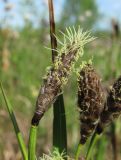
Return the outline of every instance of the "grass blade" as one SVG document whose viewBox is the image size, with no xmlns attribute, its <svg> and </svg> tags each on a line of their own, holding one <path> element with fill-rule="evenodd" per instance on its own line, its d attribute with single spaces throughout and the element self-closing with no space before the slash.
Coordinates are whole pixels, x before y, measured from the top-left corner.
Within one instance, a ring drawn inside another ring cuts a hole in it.
<svg viewBox="0 0 121 160">
<path fill-rule="evenodd" d="M 21 152 L 23 156 L 23 158 L 24 160 L 28 160 L 27 152 L 26 145 L 25 144 L 21 133 L 17 123 L 16 118 L 13 111 L 12 107 L 5 93 L 1 82 L 0 81 L 0 86 L 2 93 L 3 96 L 6 104 L 9 115 L 11 119 L 12 123 L 14 127 L 14 129 L 18 142 Z"/>
<path fill-rule="evenodd" d="M 60 95 L 57 99 L 55 103 L 54 104 L 54 112 L 53 129 L 53 143 L 54 147 L 57 147 L 59 149 L 60 153 L 64 150 L 67 154 L 67 139 L 66 126 L 66 122 L 65 111 L 63 95 Z M 48 0 L 49 12 L 50 28 L 51 45 L 52 51 L 52 60 L 54 64 L 55 55 L 56 57 L 57 53 L 55 50 L 57 49 L 57 41 L 54 35 L 55 35 L 55 28 L 54 13 L 53 4 L 53 0 Z"/>
<path fill-rule="evenodd" d="M 54 104 L 54 113 L 53 128 L 53 143 L 54 147 L 60 148 L 59 149 L 59 150 L 61 154 L 64 150 L 64 153 L 67 153 L 67 138 L 66 133 L 67 135 L 66 130 L 66 122 L 65 111 L 63 97 L 64 96 L 60 95 Z"/>
</svg>

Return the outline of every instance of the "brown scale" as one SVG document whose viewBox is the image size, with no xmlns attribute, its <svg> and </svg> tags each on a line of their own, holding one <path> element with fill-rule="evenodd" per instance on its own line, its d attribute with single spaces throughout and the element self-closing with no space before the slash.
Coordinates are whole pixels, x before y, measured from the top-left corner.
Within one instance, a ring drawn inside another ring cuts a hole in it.
<svg viewBox="0 0 121 160">
<path fill-rule="evenodd" d="M 103 93 L 101 84 L 99 76 L 97 74 L 93 68 L 90 64 L 88 64 L 80 71 L 80 75 L 78 79 L 78 107 L 80 112 L 80 116 L 81 130 L 80 129 L 81 138 L 80 143 L 83 144 L 85 143 L 88 137 L 92 134 L 94 130 L 97 125 L 99 118 L 99 116 L 103 108 Z"/>
<path fill-rule="evenodd" d="M 110 90 L 109 94 L 108 94 L 107 98 L 103 112 L 102 112 L 100 117 L 100 121 L 97 127 L 97 132 L 98 134 L 102 133 L 104 127 L 106 126 L 116 118 L 118 118 L 121 113 L 121 75 L 115 82 L 113 85 L 113 86 Z"/>
</svg>

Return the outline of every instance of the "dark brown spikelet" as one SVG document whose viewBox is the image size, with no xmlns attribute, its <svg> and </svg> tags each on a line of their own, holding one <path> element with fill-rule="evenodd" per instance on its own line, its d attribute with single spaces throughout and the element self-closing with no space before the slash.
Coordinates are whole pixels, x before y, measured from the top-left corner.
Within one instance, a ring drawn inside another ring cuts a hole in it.
<svg viewBox="0 0 121 160">
<path fill-rule="evenodd" d="M 81 131 L 80 129 L 81 138 L 80 143 L 82 144 L 86 143 L 87 138 L 92 134 L 98 123 L 99 117 L 101 112 L 103 108 L 103 93 L 101 83 L 101 81 L 99 77 L 93 68 L 92 65 L 88 64 L 85 66 L 84 66 L 80 73 L 78 80 L 78 86 L 79 84 L 78 93 L 78 106 L 80 113 Z"/>
<path fill-rule="evenodd" d="M 103 112 L 102 112 L 100 117 L 100 121 L 97 127 L 97 133 L 100 133 L 98 134 L 102 133 L 104 127 L 111 123 L 115 118 L 118 118 L 121 113 L 121 75 L 115 82 L 111 88 L 109 93 L 107 97 L 107 98 Z"/>
<path fill-rule="evenodd" d="M 40 90 L 39 96 L 38 96 L 36 104 L 36 108 L 35 117 L 33 119 L 32 124 L 35 124 L 40 121 L 37 120 L 40 119 L 48 108 L 50 104 L 51 103 L 55 101 L 57 97 L 60 92 L 62 86 L 67 80 L 67 78 L 69 75 L 71 67 L 71 64 L 74 60 L 75 55 L 77 51 L 77 49 L 74 51 L 69 51 L 69 53 L 67 55 L 63 54 L 63 58 L 61 63 L 60 63 L 58 68 L 57 69 L 53 66 L 48 73 L 46 79 L 44 79 L 44 83 Z"/>
</svg>

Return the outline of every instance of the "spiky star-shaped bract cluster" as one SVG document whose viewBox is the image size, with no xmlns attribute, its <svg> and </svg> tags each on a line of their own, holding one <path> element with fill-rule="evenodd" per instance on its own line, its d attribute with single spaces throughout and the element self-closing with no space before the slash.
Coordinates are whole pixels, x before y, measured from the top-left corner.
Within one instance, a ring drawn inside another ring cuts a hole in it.
<svg viewBox="0 0 121 160">
<path fill-rule="evenodd" d="M 85 144 L 88 137 L 92 134 L 96 127 L 98 123 L 100 114 L 102 112 L 103 106 L 103 93 L 101 83 L 101 81 L 99 77 L 93 68 L 92 65 L 88 64 L 86 64 L 82 69 L 80 72 L 78 79 L 78 107 L 80 114 L 81 131 L 80 129 L 81 138 L 80 143 L 83 144 Z"/>
<path fill-rule="evenodd" d="M 114 119 L 119 117 L 121 113 L 121 75 L 115 82 L 111 88 L 109 93 L 107 97 L 107 98 L 103 112 L 102 112 L 100 117 L 100 121 L 97 127 L 97 131 L 99 134 L 102 133 L 104 127 L 111 123 Z"/>
<path fill-rule="evenodd" d="M 62 43 L 56 36 L 57 41 L 61 44 L 61 48 L 57 50 L 58 54 L 58 56 L 56 56 L 54 63 L 48 71 L 45 79 L 43 85 L 42 85 L 37 99 L 36 106 L 36 110 L 34 116 L 32 120 L 32 124 L 34 125 L 38 125 L 39 121 L 42 117 L 46 110 L 48 110 L 50 104 L 54 102 L 59 94 L 60 94 L 60 90 L 62 87 L 62 86 L 66 84 L 68 80 L 68 78 L 75 63 L 78 59 L 80 55 L 81 57 L 83 54 L 83 49 L 85 44 L 95 39 L 90 36 L 90 32 L 84 32 L 84 34 L 80 28 L 79 27 L 77 33 L 74 27 L 72 30 L 70 27 L 66 30 L 67 33 L 65 34 L 61 32 L 63 34 L 64 40 Z"/>
</svg>

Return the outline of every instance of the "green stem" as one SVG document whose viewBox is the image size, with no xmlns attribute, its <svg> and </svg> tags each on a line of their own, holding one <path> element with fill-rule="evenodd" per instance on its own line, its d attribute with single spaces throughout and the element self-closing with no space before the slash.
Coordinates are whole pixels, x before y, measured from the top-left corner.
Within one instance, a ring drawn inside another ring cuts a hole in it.
<svg viewBox="0 0 121 160">
<path fill-rule="evenodd" d="M 28 160 L 28 156 L 26 155 L 28 155 L 26 146 L 24 142 L 23 137 L 21 133 L 17 123 L 16 118 L 15 116 L 12 108 L 13 108 L 10 103 L 5 93 L 1 82 L 0 81 L 0 86 L 2 93 L 3 96 L 7 107 L 8 112 L 12 122 L 14 129 L 18 142 L 21 152 L 23 156 L 23 158 L 24 160 Z"/>
<path fill-rule="evenodd" d="M 108 137 L 103 136 L 99 141 L 97 148 L 98 146 L 98 148 L 96 156 L 96 160 L 105 160 L 106 159 L 105 154 L 106 148 L 108 144 L 107 139 L 106 138 Z"/>
<path fill-rule="evenodd" d="M 20 149 L 22 153 L 23 157 L 24 160 L 28 160 L 28 152 L 25 145 L 21 132 L 18 132 L 17 137 L 17 141 L 18 139 Z"/>
<path fill-rule="evenodd" d="M 35 126 L 32 125 L 30 129 L 29 143 L 28 152 L 28 160 L 35 160 L 36 158 L 36 146 L 37 132 L 37 128 L 39 127 Z"/>
<path fill-rule="evenodd" d="M 111 125 L 111 138 L 112 148 L 114 160 L 117 160 L 118 158 L 117 147 L 117 143 L 116 130 L 116 126 L 114 122 L 112 122 Z"/>
<path fill-rule="evenodd" d="M 94 147 L 94 146 L 98 140 L 100 136 L 96 133 L 94 133 L 91 139 L 88 149 L 86 156 L 86 160 L 89 160 L 91 158 L 91 154 Z"/>
<path fill-rule="evenodd" d="M 83 144 L 79 144 L 76 152 L 76 156 L 75 160 L 79 160 L 80 153 L 83 146 Z"/>
</svg>

